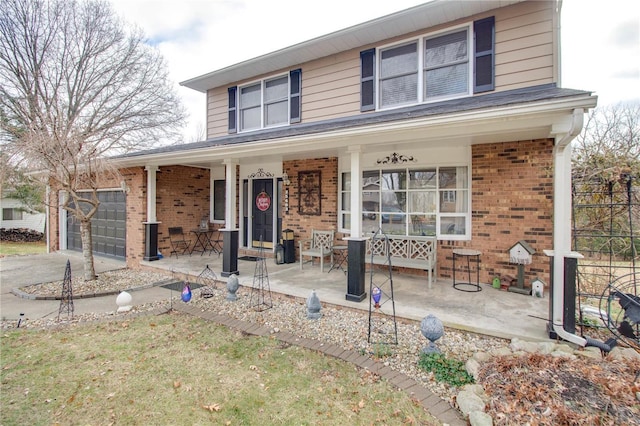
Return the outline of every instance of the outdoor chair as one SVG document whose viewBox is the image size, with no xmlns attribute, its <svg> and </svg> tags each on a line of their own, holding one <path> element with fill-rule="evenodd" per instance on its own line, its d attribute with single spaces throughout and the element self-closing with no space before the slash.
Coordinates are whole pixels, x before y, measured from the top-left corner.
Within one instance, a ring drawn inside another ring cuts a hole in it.
<svg viewBox="0 0 640 426">
<path fill-rule="evenodd" d="M 184 255 L 189 249 L 191 242 L 185 238 L 184 232 L 182 227 L 169 227 L 169 234 L 171 245 L 170 258 L 174 253 L 176 256 L 178 259 L 178 252 Z"/>
<path fill-rule="evenodd" d="M 312 229 L 312 238 L 300 240 L 299 243 L 300 269 L 303 270 L 304 256 L 311 257 L 310 261 L 313 263 L 314 258 L 320 258 L 320 263 L 321 271 L 324 272 L 324 257 L 330 257 L 332 265 L 334 263 L 333 254 L 333 250 L 334 230 L 318 230 Z"/>
</svg>

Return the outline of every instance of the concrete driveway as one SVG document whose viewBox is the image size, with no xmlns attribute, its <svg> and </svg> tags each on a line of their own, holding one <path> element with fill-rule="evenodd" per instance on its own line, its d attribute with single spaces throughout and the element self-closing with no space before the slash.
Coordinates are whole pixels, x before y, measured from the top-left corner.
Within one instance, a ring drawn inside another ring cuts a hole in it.
<svg viewBox="0 0 640 426">
<path fill-rule="evenodd" d="M 11 293 L 11 289 L 35 284 L 63 280 L 67 261 L 71 263 L 72 279 L 83 276 L 83 260 L 80 252 L 64 251 L 49 254 L 22 256 L 11 256 L 0 258 L 0 319 L 5 320 L 18 320 L 20 313 L 24 314 L 23 320 L 57 317 L 60 305 L 60 300 L 33 300 L 21 298 Z M 95 312 L 114 312 L 117 308 L 114 295 L 82 299 L 74 299 L 74 313 L 79 314 Z M 166 289 L 158 288 L 150 288 L 136 293 L 134 297 L 140 304 L 143 297 L 145 302 L 166 299 L 171 295 Z M 94 260 L 96 273 L 112 270 L 125 268 L 125 262 L 108 258 L 95 256 Z"/>
</svg>

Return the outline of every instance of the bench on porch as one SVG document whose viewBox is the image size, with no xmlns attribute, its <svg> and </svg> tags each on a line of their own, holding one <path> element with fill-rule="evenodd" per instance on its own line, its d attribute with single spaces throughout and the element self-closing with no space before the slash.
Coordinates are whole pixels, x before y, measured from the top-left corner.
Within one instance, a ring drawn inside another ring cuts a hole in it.
<svg viewBox="0 0 640 426">
<path fill-rule="evenodd" d="M 321 271 L 324 272 L 324 258 L 329 256 L 331 259 L 331 264 L 333 264 L 333 252 L 334 230 L 320 230 L 312 229 L 312 238 L 300 240 L 299 245 L 300 269 L 303 269 L 303 257 L 306 256 L 311 257 L 310 261 L 313 263 L 314 258 L 319 258 L 320 260 Z"/>
<path fill-rule="evenodd" d="M 433 278 L 437 271 L 437 261 L 436 252 L 437 242 L 436 237 L 414 236 L 388 236 L 391 267 L 392 266 L 426 270 L 428 273 L 428 288 L 432 288 Z M 372 262 L 377 265 L 387 265 L 389 261 L 387 254 L 387 250 L 384 238 L 367 241 L 366 256 L 365 263 Z"/>
</svg>

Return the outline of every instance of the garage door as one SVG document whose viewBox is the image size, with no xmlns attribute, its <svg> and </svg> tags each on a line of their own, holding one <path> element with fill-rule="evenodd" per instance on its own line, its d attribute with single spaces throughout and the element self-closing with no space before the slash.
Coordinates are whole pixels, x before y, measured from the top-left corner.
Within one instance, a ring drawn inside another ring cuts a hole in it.
<svg viewBox="0 0 640 426">
<path fill-rule="evenodd" d="M 93 250 L 94 254 L 110 256 L 125 259 L 126 235 L 126 213 L 125 194 L 121 191 L 103 191 L 98 193 L 98 198 L 100 202 L 98 210 L 92 219 L 92 230 Z M 82 251 L 82 245 L 80 231 L 80 223 L 71 215 L 67 215 L 67 249 Z"/>
</svg>

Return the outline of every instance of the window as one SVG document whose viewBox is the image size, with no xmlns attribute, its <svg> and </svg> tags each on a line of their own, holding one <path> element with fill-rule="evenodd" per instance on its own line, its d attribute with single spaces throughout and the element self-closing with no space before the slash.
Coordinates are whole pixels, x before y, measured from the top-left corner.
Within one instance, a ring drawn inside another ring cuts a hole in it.
<svg viewBox="0 0 640 426">
<path fill-rule="evenodd" d="M 351 204 L 351 175 L 350 171 L 345 173 L 342 173 L 341 178 L 342 179 L 341 184 L 340 194 L 341 200 L 340 222 L 340 227 L 349 231 L 350 227 L 351 215 L 350 216 Z"/>
<path fill-rule="evenodd" d="M 399 105 L 417 102 L 417 92 L 418 70 L 417 63 L 418 59 L 417 42 L 392 48 L 381 51 L 380 68 L 380 104 L 381 108 L 395 105 Z"/>
<path fill-rule="evenodd" d="M 361 80 L 360 85 L 361 111 L 375 110 L 374 100 L 377 100 L 377 107 L 382 109 L 452 98 L 493 90 L 495 85 L 494 80 L 495 46 L 494 16 L 474 22 L 472 26 L 463 27 L 447 33 L 424 37 L 381 49 L 377 53 L 374 48 L 361 52 Z"/>
<path fill-rule="evenodd" d="M 439 236 L 454 239 L 468 236 L 467 225 L 470 219 L 468 169 L 465 165 L 457 167 L 438 167 L 410 169 L 370 170 L 362 172 L 362 208 L 363 234 L 369 234 L 380 228 L 389 235 Z M 341 173 L 341 225 L 345 230 L 349 228 L 347 222 L 351 212 L 350 199 L 350 173 Z"/>
<path fill-rule="evenodd" d="M 214 202 L 213 204 L 214 208 L 213 221 L 225 221 L 226 205 L 226 187 L 225 180 L 214 180 L 213 184 Z"/>
<path fill-rule="evenodd" d="M 467 30 L 465 30 L 425 40 L 424 69 L 424 96 L 425 100 L 468 93 L 469 81 L 469 74 L 467 40 Z"/>
<path fill-rule="evenodd" d="M 2 219 L 6 221 L 17 220 L 23 220 L 23 212 L 21 209 L 13 208 L 3 208 L 2 211 Z"/>
<path fill-rule="evenodd" d="M 291 71 L 288 75 L 278 76 L 248 85 L 239 87 L 232 87 L 228 89 L 228 133 L 235 133 L 239 131 L 249 131 L 301 122 L 301 69 Z"/>
</svg>

